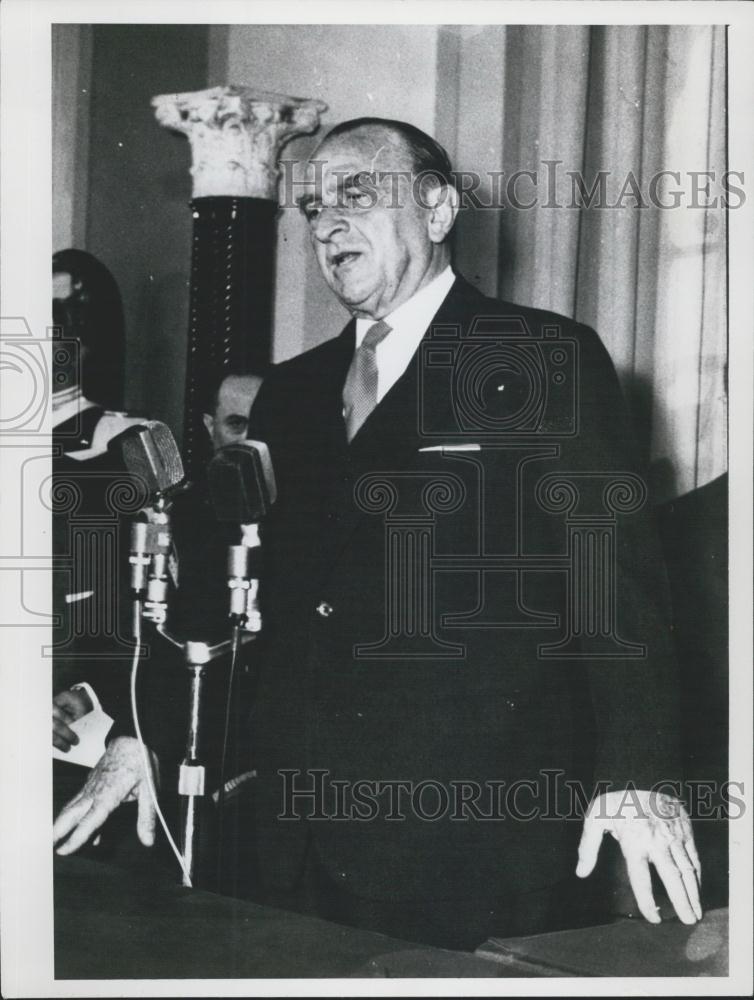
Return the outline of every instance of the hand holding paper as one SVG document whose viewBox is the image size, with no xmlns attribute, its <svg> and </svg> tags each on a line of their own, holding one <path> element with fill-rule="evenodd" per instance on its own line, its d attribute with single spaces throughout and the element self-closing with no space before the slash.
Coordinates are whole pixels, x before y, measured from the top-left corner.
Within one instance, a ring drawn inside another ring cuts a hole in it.
<svg viewBox="0 0 754 1000">
<path fill-rule="evenodd" d="M 96 695 L 89 685 L 81 685 L 68 690 L 61 692 L 53 698 L 53 758 L 92 768 L 105 752 L 105 739 L 113 723 L 112 718 L 103 711 Z"/>
</svg>

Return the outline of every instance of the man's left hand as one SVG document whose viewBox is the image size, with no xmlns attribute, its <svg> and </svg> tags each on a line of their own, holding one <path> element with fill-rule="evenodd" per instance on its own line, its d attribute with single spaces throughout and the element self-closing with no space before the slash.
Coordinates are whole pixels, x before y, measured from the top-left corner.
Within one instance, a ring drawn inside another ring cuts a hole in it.
<svg viewBox="0 0 754 1000">
<path fill-rule="evenodd" d="M 661 918 L 653 896 L 649 863 L 654 864 L 679 919 L 686 924 L 693 924 L 702 918 L 699 890 L 701 883 L 701 867 L 694 842 L 690 819 L 681 802 L 663 793 L 633 790 L 601 794 L 591 804 L 587 813 L 578 852 L 577 876 L 584 878 L 592 872 L 596 863 L 603 835 L 608 832 L 619 842 L 625 861 L 632 890 L 640 911 L 649 922 L 660 923 Z"/>
<path fill-rule="evenodd" d="M 52 712 L 52 737 L 53 745 L 59 750 L 65 753 L 69 752 L 70 748 L 79 743 L 79 737 L 70 727 L 70 723 L 77 720 L 92 711 L 93 705 L 86 691 L 79 689 L 72 689 L 62 691 L 54 696 Z"/>
</svg>

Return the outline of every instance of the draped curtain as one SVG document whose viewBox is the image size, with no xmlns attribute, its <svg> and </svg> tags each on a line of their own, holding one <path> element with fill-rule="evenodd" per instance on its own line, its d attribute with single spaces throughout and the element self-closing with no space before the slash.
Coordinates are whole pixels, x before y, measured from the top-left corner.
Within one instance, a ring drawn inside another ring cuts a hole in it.
<svg viewBox="0 0 754 1000">
<path fill-rule="evenodd" d="M 492 295 L 566 314 L 597 329 L 613 358 L 633 415 L 655 503 L 680 495 L 720 475 L 726 468 L 726 219 L 721 182 L 725 169 L 725 29 L 721 26 L 569 26 L 456 27 L 445 29 L 439 52 L 439 75 L 448 81 L 438 92 L 438 132 L 462 171 L 480 170 L 483 178 L 474 203 L 461 214 L 456 252 L 459 269 Z M 532 172 L 518 178 L 513 201 L 504 208 L 485 207 L 493 189 L 509 194 L 504 185 L 517 170 Z"/>
</svg>

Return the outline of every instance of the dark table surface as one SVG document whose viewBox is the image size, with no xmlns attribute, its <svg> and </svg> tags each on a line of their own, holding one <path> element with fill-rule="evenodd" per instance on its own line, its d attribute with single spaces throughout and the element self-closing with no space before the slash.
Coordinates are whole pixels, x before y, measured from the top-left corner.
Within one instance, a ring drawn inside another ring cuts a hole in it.
<svg viewBox="0 0 754 1000">
<path fill-rule="evenodd" d="M 221 895 L 186 888 L 149 873 L 128 871 L 79 857 L 55 858 L 55 974 L 57 979 L 126 979 L 299 978 L 400 975 L 417 976 L 504 976 L 515 974 L 496 963 L 469 954 L 430 948 Z M 389 972 L 391 954 L 402 952 L 402 973 Z"/>
<path fill-rule="evenodd" d="M 207 979 L 355 977 L 526 977 L 590 975 L 624 976 L 631 975 L 714 976 L 727 975 L 727 910 L 711 911 L 697 927 L 686 927 L 672 919 L 655 928 L 641 921 L 623 920 L 611 925 L 487 943 L 474 954 L 430 948 L 200 890 L 184 889 L 158 872 L 134 872 L 78 857 L 55 858 L 55 974 L 58 979 Z"/>
<path fill-rule="evenodd" d="M 621 919 L 612 924 L 519 938 L 491 939 L 475 951 L 478 956 L 493 958 L 505 965 L 510 962 L 519 971 L 522 963 L 530 962 L 540 977 L 548 967 L 551 974 L 587 976 L 609 977 L 664 976 L 691 977 L 728 975 L 728 909 L 719 909 L 707 912 L 698 924 L 689 927 L 676 919 L 664 919 L 661 925 L 652 925 L 642 919 Z"/>
</svg>

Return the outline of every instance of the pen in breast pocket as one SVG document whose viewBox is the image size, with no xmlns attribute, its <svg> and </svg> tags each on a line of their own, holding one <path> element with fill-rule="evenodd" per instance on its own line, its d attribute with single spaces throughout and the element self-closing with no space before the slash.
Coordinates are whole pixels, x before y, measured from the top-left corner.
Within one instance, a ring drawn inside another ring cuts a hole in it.
<svg viewBox="0 0 754 1000">
<path fill-rule="evenodd" d="M 480 445 L 476 443 L 463 443 L 459 444 L 447 444 L 424 447 L 419 449 L 419 452 L 457 451 L 480 451 L 481 449 Z"/>
</svg>

